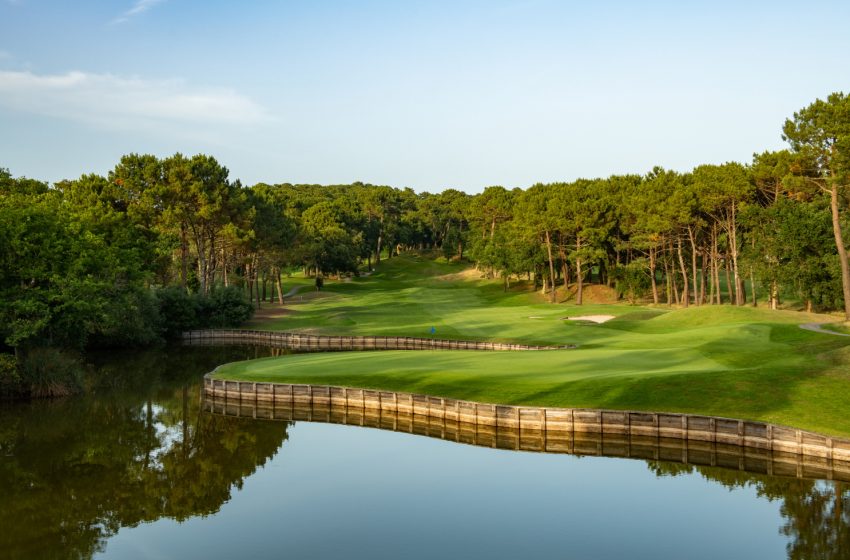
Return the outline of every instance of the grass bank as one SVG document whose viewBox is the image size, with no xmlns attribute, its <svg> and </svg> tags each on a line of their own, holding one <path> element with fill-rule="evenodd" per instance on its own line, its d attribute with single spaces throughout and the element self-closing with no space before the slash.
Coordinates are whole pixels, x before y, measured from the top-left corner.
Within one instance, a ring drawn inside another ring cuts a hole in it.
<svg viewBox="0 0 850 560">
<path fill-rule="evenodd" d="M 539 295 L 522 289 L 503 294 L 500 282 L 486 280 L 462 267 L 405 256 L 382 264 L 381 271 L 366 278 L 330 285 L 324 293 L 278 309 L 279 314 L 256 320 L 250 327 L 321 333 L 427 336 L 433 326 L 436 337 L 519 342 L 533 344 L 579 344 L 576 350 L 529 352 L 465 352 L 405 351 L 305 354 L 230 364 L 219 369 L 217 376 L 233 379 L 325 384 L 415 392 L 463 399 L 511 404 L 688 412 L 767 421 L 850 437 L 850 415 L 845 411 L 850 393 L 850 339 L 801 330 L 799 323 L 835 320 L 828 316 L 745 307 L 707 306 L 673 310 L 622 305 L 543 304 Z M 613 315 L 617 318 L 600 325 L 563 320 L 567 317 L 593 314 Z"/>
</svg>

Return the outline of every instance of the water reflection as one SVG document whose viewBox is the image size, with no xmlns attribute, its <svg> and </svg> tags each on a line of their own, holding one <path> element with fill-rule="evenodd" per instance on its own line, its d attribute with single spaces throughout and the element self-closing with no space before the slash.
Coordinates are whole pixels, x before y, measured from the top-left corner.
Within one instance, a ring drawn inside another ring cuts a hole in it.
<svg viewBox="0 0 850 560">
<path fill-rule="evenodd" d="M 435 411 L 433 416 L 325 403 L 291 404 L 285 401 L 272 407 L 208 396 L 202 399 L 202 407 L 211 414 L 222 417 L 264 419 L 268 421 L 300 421 L 350 425 L 407 433 L 477 446 L 517 451 L 557 453 L 584 456 L 602 456 L 643 460 L 658 478 L 697 475 L 730 489 L 753 487 L 760 498 L 782 502 L 780 511 L 785 523 L 778 531 L 789 538 L 788 558 L 793 560 L 826 559 L 844 559 L 850 557 L 850 483 L 831 479 L 848 476 L 846 465 L 833 469 L 832 462 L 822 459 L 777 453 L 736 446 L 684 440 L 628 436 L 612 434 L 561 432 L 527 430 L 482 424 L 478 425 L 446 420 L 445 415 Z"/>
<path fill-rule="evenodd" d="M 0 409 L 0 556 L 14 558 L 89 558 L 104 547 L 105 540 L 122 528 L 165 517 L 181 520 L 194 516 L 214 514 L 231 496 L 231 491 L 274 455 L 286 438 L 286 423 L 261 423 L 203 414 L 199 405 L 199 375 L 222 362 L 254 356 L 254 350 L 232 349 L 225 350 L 140 352 L 127 359 L 100 361 L 90 396 L 59 401 L 4 405 Z"/>
<path fill-rule="evenodd" d="M 778 500 L 782 502 L 780 513 L 785 521 L 779 532 L 791 539 L 787 547 L 789 560 L 810 560 L 814 559 L 837 560 L 850 557 L 850 486 L 846 482 L 794 479 L 756 475 L 732 471 L 727 469 L 668 463 L 648 462 L 649 467 L 658 477 L 679 476 L 696 472 L 706 479 L 731 489 L 753 487 L 759 497 L 773 501 Z"/>
</svg>

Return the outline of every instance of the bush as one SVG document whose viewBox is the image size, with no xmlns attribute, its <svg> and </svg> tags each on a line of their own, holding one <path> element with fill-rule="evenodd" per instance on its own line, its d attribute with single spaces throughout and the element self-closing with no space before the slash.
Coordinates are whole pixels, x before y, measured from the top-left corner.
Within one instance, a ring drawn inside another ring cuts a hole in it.
<svg viewBox="0 0 850 560">
<path fill-rule="evenodd" d="M 94 347 L 123 347 L 146 346 L 159 341 L 162 328 L 162 322 L 159 303 L 154 293 L 145 289 L 136 289 L 116 293 L 111 295 L 103 306 L 103 316 L 90 337 L 89 346 Z"/>
<path fill-rule="evenodd" d="M 647 267 L 645 259 L 637 259 L 627 265 L 623 266 L 616 266 L 612 268 L 611 273 L 612 278 L 616 281 L 616 290 L 619 297 L 625 297 L 629 303 L 633 305 L 637 303 L 639 299 L 645 297 L 651 286 L 651 279 L 647 272 Z"/>
<path fill-rule="evenodd" d="M 160 322 L 160 331 L 165 338 L 178 338 L 182 332 L 199 328 L 225 328 L 238 326 L 253 315 L 253 306 L 245 297 L 241 289 L 235 286 L 224 287 L 220 286 L 214 287 L 209 295 L 191 294 L 179 286 L 170 286 L 155 291 Z"/>
<path fill-rule="evenodd" d="M 244 296 L 240 288 L 233 286 L 227 287 L 215 287 L 207 297 L 199 296 L 197 300 L 198 306 L 198 326 L 204 328 L 224 328 L 238 326 L 253 316 L 253 306 Z"/>
<path fill-rule="evenodd" d="M 52 397 L 63 396 L 79 392 L 82 388 L 83 369 L 79 359 L 68 353 L 52 347 L 41 347 L 28 350 L 20 362 L 20 372 L 21 384 L 25 393 L 33 397 Z"/>
<path fill-rule="evenodd" d="M 161 333 L 167 338 L 178 338 L 182 332 L 197 328 L 199 320 L 198 316 L 199 298 L 188 294 L 186 290 L 179 286 L 171 286 L 157 290 L 156 295 L 159 308 L 159 314 L 161 322 Z"/>
<path fill-rule="evenodd" d="M 21 377 L 18 370 L 16 356 L 4 353 L 0 355 L 0 397 L 4 397 L 17 396 L 24 392 Z"/>
</svg>

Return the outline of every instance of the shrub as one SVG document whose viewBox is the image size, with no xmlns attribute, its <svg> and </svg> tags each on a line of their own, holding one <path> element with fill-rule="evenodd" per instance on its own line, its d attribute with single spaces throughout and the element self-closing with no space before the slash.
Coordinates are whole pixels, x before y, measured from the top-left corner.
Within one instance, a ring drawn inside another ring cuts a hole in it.
<svg viewBox="0 0 850 560">
<path fill-rule="evenodd" d="M 198 304 L 198 326 L 205 328 L 222 328 L 238 326 L 245 321 L 251 318 L 253 311 L 253 305 L 245 298 L 241 289 L 235 286 L 223 287 L 214 287 L 207 297 L 199 296 L 197 300 Z"/>
<path fill-rule="evenodd" d="M 627 265 L 623 266 L 616 266 L 612 268 L 611 273 L 612 278 L 616 281 L 616 288 L 619 297 L 625 297 L 629 303 L 633 305 L 646 295 L 651 286 L 651 279 L 647 272 L 645 259 L 637 259 Z"/>
<path fill-rule="evenodd" d="M 162 328 L 162 321 L 160 315 L 160 306 L 155 294 L 145 289 L 136 289 L 113 293 L 103 305 L 103 314 L 90 338 L 89 346 L 96 347 L 123 347 L 146 346 L 159 341 Z"/>
<path fill-rule="evenodd" d="M 188 294 L 186 290 L 179 286 L 172 286 L 159 289 L 156 293 L 161 323 L 161 333 L 167 338 L 178 338 L 182 332 L 197 328 L 198 322 L 199 298 Z"/>
<path fill-rule="evenodd" d="M 53 347 L 40 347 L 28 350 L 20 362 L 20 371 L 21 383 L 25 392 L 34 397 L 52 397 L 63 396 L 79 392 L 82 388 L 82 365 L 77 357 Z"/>
<path fill-rule="evenodd" d="M 4 353 L 0 355 L 0 397 L 17 396 L 23 392 L 22 380 L 18 370 L 16 356 Z"/>
</svg>

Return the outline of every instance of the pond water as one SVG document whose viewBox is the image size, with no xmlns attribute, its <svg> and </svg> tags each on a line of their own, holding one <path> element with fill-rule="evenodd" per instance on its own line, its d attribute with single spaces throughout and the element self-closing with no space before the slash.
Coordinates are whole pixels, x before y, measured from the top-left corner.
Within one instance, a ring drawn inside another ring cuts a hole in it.
<svg viewBox="0 0 850 560">
<path fill-rule="evenodd" d="M 201 375 L 220 363 L 262 355 L 265 349 L 233 348 L 180 348 L 95 358 L 97 373 L 87 396 L 59 401 L 0 405 L 0 558 L 396 558 L 513 558 L 537 555 L 553 558 L 850 558 L 850 487 L 844 483 L 782 477 L 667 462 L 520 452 L 472 446 L 411 434 L 362 427 L 308 422 L 272 422 L 205 413 L 199 399 Z"/>
</svg>

